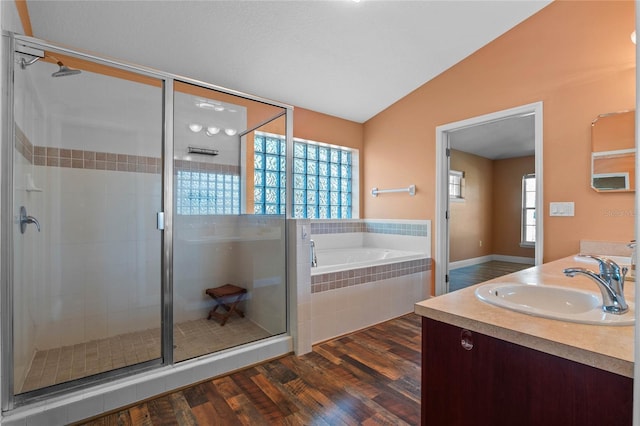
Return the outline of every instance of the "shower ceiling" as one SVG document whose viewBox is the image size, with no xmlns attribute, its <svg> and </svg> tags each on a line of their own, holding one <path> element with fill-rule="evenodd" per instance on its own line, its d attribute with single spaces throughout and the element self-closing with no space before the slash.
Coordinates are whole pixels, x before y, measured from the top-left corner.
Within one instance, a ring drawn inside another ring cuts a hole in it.
<svg viewBox="0 0 640 426">
<path fill-rule="evenodd" d="M 548 0 L 524 1 L 385 1 L 363 0 L 358 3 L 347 1 L 91 1 L 27 0 L 34 36 L 127 61 L 163 70 L 358 122 L 365 121 L 549 4 Z M 3 10 L 14 16 L 5 21 L 18 22 L 14 8 L 4 6 Z M 20 33 L 20 28 L 6 28 Z"/>
</svg>

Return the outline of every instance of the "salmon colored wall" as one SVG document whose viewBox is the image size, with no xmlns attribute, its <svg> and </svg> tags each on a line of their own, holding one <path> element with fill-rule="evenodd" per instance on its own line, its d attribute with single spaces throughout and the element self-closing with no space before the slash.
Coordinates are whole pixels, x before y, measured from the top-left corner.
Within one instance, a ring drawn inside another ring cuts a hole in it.
<svg viewBox="0 0 640 426">
<path fill-rule="evenodd" d="M 592 124 L 591 134 L 592 140 L 592 151 L 604 151 L 619 150 L 635 148 L 635 111 L 628 111 L 597 118 Z"/>
<path fill-rule="evenodd" d="M 450 206 L 451 215 L 450 224 L 450 262 L 474 258 L 492 254 L 492 196 L 494 183 L 493 174 L 493 164 L 492 160 L 461 151 L 451 150 L 450 169 L 464 172 L 464 182 L 463 193 L 464 201 L 451 201 Z"/>
<path fill-rule="evenodd" d="M 522 176 L 535 172 L 535 157 L 531 156 L 499 160 L 492 160 L 456 150 L 451 150 L 450 167 L 454 170 L 464 171 L 464 202 L 450 202 L 451 217 L 450 222 L 450 261 L 452 262 L 494 254 L 499 255 L 535 258 L 534 248 L 520 248 L 520 240 L 522 196 Z"/>
<path fill-rule="evenodd" d="M 626 241 L 634 237 L 634 193 L 598 194 L 590 188 L 590 124 L 599 114 L 635 108 L 635 47 L 629 39 L 634 28 L 635 4 L 630 1 L 556 1 L 513 29 L 405 97 L 365 123 L 364 130 L 366 158 L 363 187 L 399 187 L 414 183 L 417 187 L 416 196 L 365 197 L 364 210 L 366 218 L 435 219 L 435 126 L 539 101 L 543 101 L 544 243 L 544 262 L 579 252 L 579 239 Z M 548 217 L 549 205 L 553 201 L 575 201 L 575 217 Z"/>
<path fill-rule="evenodd" d="M 522 176 L 535 172 L 535 156 L 523 157 L 499 160 L 495 160 L 493 166 L 493 181 L 492 220 L 493 224 L 492 253 L 498 255 L 513 256 L 535 258 L 535 248 L 520 248 L 521 232 L 522 198 Z"/>
<path fill-rule="evenodd" d="M 364 129 L 362 124 L 301 108 L 296 107 L 294 111 L 294 136 L 298 138 L 353 148 L 362 151 L 363 145 L 363 133 Z"/>
</svg>

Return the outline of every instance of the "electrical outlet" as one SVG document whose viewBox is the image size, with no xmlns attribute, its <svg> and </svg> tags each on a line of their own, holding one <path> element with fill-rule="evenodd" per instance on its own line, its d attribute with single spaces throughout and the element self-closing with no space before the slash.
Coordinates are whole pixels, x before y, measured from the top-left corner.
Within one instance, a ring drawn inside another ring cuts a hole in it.
<svg viewBox="0 0 640 426">
<path fill-rule="evenodd" d="M 482 247 L 482 240 L 479 240 L 479 247 Z"/>
</svg>

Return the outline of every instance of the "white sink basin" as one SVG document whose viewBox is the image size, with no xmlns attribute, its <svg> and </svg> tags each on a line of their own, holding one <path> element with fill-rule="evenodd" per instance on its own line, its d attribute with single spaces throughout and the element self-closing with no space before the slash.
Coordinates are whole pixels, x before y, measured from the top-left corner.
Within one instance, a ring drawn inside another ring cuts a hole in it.
<svg viewBox="0 0 640 426">
<path fill-rule="evenodd" d="M 526 314 L 541 317 L 579 323 L 602 325 L 632 325 L 634 321 L 633 304 L 628 302 L 630 310 L 621 316 L 602 311 L 602 300 L 601 293 L 556 286 L 514 283 L 494 283 L 479 286 L 475 292 L 477 298 L 487 303 Z"/>
</svg>

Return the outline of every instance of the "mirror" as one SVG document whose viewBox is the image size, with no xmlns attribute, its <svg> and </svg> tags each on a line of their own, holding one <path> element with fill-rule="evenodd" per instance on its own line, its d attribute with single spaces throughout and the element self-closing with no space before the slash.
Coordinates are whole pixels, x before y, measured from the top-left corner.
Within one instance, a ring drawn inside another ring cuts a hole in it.
<svg viewBox="0 0 640 426">
<path fill-rule="evenodd" d="M 598 192 L 616 192 L 635 191 L 635 116 L 635 111 L 624 111 L 599 115 L 592 123 L 591 135 L 592 143 L 591 176 L 591 187 Z"/>
</svg>

